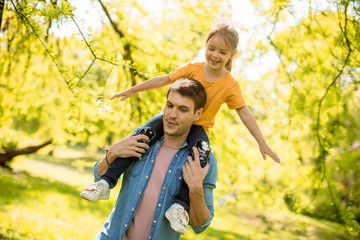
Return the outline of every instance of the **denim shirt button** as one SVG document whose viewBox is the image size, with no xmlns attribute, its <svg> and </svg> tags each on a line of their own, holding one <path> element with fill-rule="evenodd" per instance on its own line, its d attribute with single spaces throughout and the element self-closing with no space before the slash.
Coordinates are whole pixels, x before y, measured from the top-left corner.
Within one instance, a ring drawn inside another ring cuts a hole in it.
<svg viewBox="0 0 360 240">
<path fill-rule="evenodd" d="M 161 204 L 158 204 L 159 207 L 161 207 Z"/>
<path fill-rule="evenodd" d="M 169 174 L 170 173 L 173 171 L 169 170 Z"/>
<path fill-rule="evenodd" d="M 148 179 L 148 176 L 146 176 L 146 179 Z"/>
<path fill-rule="evenodd" d="M 141 195 L 141 192 L 139 192 L 139 195 Z"/>
<path fill-rule="evenodd" d="M 127 224 L 123 225 L 126 227 L 127 227 Z"/>
<path fill-rule="evenodd" d="M 154 225 L 156 222 L 156 220 L 154 220 Z"/>
<path fill-rule="evenodd" d="M 183 178 L 179 177 L 179 181 L 180 180 Z"/>
<path fill-rule="evenodd" d="M 165 190 L 166 188 L 164 185 L 163 189 Z"/>
<path fill-rule="evenodd" d="M 134 211 L 134 208 L 132 208 L 132 211 Z"/>
</svg>

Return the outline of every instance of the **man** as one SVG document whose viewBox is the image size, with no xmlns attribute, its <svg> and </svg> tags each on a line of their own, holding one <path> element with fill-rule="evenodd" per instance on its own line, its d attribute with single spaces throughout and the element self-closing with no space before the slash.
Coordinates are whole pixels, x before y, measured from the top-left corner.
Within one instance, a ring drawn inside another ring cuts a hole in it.
<svg viewBox="0 0 360 240">
<path fill-rule="evenodd" d="M 127 239 L 131 240 L 144 239 L 180 239 L 180 234 L 171 229 L 170 223 L 165 217 L 165 211 L 171 206 L 173 197 L 177 194 L 183 177 L 189 189 L 190 206 L 188 211 L 190 224 L 196 233 L 200 233 L 208 227 L 214 215 L 213 190 L 216 184 L 217 172 L 217 160 L 211 152 L 208 165 L 201 169 L 197 148 L 193 148 L 194 160 L 189 156 L 189 150 L 186 140 L 192 124 L 201 116 L 206 99 L 206 94 L 204 88 L 199 82 L 188 79 L 179 79 L 169 89 L 166 104 L 163 110 L 164 137 L 148 148 L 147 144 L 139 142 L 139 140 L 148 140 L 147 136 L 132 134 L 110 147 L 105 158 L 95 165 L 94 170 L 95 180 L 98 181 L 105 172 L 110 164 L 118 157 L 139 156 L 144 153 L 139 160 L 134 163 L 125 171 L 120 192 L 115 206 L 96 239 Z"/>
</svg>

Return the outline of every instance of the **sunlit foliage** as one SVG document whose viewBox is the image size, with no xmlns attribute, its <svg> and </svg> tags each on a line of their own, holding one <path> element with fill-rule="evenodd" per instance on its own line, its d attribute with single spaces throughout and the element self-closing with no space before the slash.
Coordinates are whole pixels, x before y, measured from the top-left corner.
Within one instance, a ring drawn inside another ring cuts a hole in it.
<svg viewBox="0 0 360 240">
<path fill-rule="evenodd" d="M 233 111 L 223 108 L 217 117 L 215 127 L 210 134 L 211 146 L 218 159 L 219 169 L 218 187 L 215 194 L 220 206 L 229 205 L 240 208 L 242 196 L 253 200 L 254 207 L 272 207 L 276 209 L 286 206 L 293 212 L 339 222 L 347 227 L 348 234 L 353 235 L 359 234 L 360 204 L 360 171 L 359 167 L 360 155 L 360 97 L 359 86 L 360 64 L 360 6 L 358 1 L 333 1 L 329 0 L 307 1 L 283 1 L 251 0 L 256 13 L 261 22 L 252 29 L 248 29 L 239 22 L 237 26 L 243 32 L 257 32 L 250 36 L 239 54 L 239 60 L 232 73 L 239 81 L 249 108 L 255 116 L 268 143 L 280 156 L 283 161 L 281 165 L 274 164 L 271 159 L 263 162 L 256 143 Z M 166 88 L 138 94 L 125 102 L 109 100 L 111 95 L 157 75 L 168 73 L 175 68 L 197 57 L 204 45 L 205 37 L 217 17 L 231 16 L 232 1 L 180 0 L 163 0 L 161 9 L 153 15 L 137 0 L 88 1 L 102 12 L 102 28 L 89 30 L 82 27 L 71 1 L 50 0 L 44 1 L 19 1 L 11 0 L 6 2 L 2 16 L 0 40 L 0 143 L 2 148 L 11 148 L 24 144 L 24 139 L 40 139 L 52 137 L 56 145 L 79 145 L 93 151 L 105 148 L 130 132 L 162 109 Z M 255 64 L 270 58 L 273 69 L 258 65 L 258 79 L 248 79 L 247 70 Z M 54 28 L 65 23 L 70 24 L 76 31 L 75 35 L 59 37 L 54 32 Z"/>
</svg>

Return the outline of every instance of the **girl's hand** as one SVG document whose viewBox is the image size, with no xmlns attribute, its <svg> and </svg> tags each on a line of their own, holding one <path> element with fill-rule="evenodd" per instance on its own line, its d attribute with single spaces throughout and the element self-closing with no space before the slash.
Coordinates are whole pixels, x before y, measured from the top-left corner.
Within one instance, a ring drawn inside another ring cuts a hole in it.
<svg viewBox="0 0 360 240">
<path fill-rule="evenodd" d="M 112 100 L 116 98 L 123 97 L 119 100 L 122 101 L 126 100 L 126 99 L 131 97 L 133 94 L 133 92 L 129 89 L 118 93 L 114 95 L 110 98 Z"/>
<path fill-rule="evenodd" d="M 281 161 L 278 155 L 265 143 L 266 144 L 261 145 L 259 149 L 262 155 L 264 160 L 266 160 L 267 156 L 266 155 L 270 156 L 275 162 L 280 163 Z"/>
</svg>

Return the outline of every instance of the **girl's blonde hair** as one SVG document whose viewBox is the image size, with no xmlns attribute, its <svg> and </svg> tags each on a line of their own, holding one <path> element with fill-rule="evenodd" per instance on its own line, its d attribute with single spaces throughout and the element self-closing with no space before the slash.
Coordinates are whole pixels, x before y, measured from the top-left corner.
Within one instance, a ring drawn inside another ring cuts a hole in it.
<svg viewBox="0 0 360 240">
<path fill-rule="evenodd" d="M 229 71 L 231 71 L 232 65 L 232 59 L 234 55 L 235 55 L 237 51 L 237 47 L 239 40 L 239 36 L 237 32 L 231 24 L 227 22 L 222 22 L 215 24 L 208 34 L 206 38 L 206 45 L 210 39 L 215 36 L 218 35 L 224 40 L 226 44 L 230 49 L 232 56 L 228 61 L 225 66 L 225 68 Z"/>
</svg>

